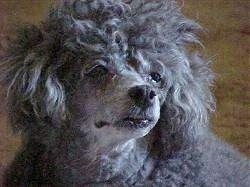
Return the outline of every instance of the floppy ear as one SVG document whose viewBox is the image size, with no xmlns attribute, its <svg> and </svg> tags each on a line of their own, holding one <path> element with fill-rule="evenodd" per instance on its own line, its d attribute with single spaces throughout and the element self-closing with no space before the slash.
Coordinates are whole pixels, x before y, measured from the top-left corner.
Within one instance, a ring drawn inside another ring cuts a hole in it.
<svg viewBox="0 0 250 187">
<path fill-rule="evenodd" d="M 8 53 L 1 61 L 1 78 L 6 86 L 10 116 L 10 120 L 16 130 L 25 128 L 33 122 L 37 118 L 43 118 L 47 116 L 53 116 L 64 115 L 65 109 L 65 97 L 64 88 L 56 74 L 56 69 L 52 67 L 53 62 L 49 61 L 50 50 L 57 45 L 55 41 L 51 42 L 45 41 L 51 44 L 46 44 L 42 33 L 36 26 L 28 26 L 18 30 L 17 39 L 11 43 L 9 47 Z M 49 48 L 44 46 L 52 44 L 54 45 Z"/>
<path fill-rule="evenodd" d="M 210 88 L 213 78 L 213 74 L 209 67 L 209 63 L 205 61 L 196 53 L 186 57 L 185 61 L 187 62 L 187 66 L 182 64 L 179 70 L 179 74 L 174 75 L 172 76 L 176 76 L 174 81 L 169 90 L 165 101 L 162 107 L 161 112 L 159 123 L 160 132 L 161 136 L 162 149 L 165 150 L 165 153 L 169 153 L 169 149 L 170 150 L 174 151 L 185 145 L 201 134 L 207 129 L 209 121 L 209 112 L 214 110 L 214 100 Z"/>
</svg>

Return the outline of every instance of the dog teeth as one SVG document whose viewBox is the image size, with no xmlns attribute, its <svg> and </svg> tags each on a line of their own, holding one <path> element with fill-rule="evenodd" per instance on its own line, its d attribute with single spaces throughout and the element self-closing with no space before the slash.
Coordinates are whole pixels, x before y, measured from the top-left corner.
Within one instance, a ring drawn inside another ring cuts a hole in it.
<svg viewBox="0 0 250 187">
<path fill-rule="evenodd" d="M 132 121 L 128 121 L 130 125 L 134 125 L 134 122 Z"/>
<path fill-rule="evenodd" d="M 144 128 L 148 126 L 150 120 L 146 119 L 133 118 L 129 117 L 127 118 L 125 118 L 122 124 L 124 125 L 121 125 L 125 127 L 126 125 L 128 128 L 135 129 L 140 128 Z"/>
</svg>

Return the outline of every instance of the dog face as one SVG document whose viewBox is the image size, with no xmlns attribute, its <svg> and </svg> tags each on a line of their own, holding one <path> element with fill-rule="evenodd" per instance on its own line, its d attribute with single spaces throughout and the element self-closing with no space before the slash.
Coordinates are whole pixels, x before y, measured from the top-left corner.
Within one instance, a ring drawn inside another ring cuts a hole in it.
<svg viewBox="0 0 250 187">
<path fill-rule="evenodd" d="M 3 60 L 3 70 L 4 78 L 8 86 L 8 94 L 10 98 L 11 113 L 15 116 L 12 123 L 19 129 L 24 130 L 30 128 L 30 120 L 35 120 L 55 126 L 71 122 L 73 127 L 78 127 L 84 133 L 84 138 L 100 145 L 108 145 L 145 136 L 155 125 L 159 119 L 161 106 L 164 102 L 164 120 L 168 123 L 167 127 L 171 130 L 180 128 L 187 124 L 195 124 L 189 125 L 188 129 L 198 129 L 200 124 L 205 124 L 207 119 L 207 110 L 213 102 L 212 96 L 208 88 L 212 79 L 209 67 L 196 55 L 189 55 L 185 47 L 188 43 L 199 43 L 195 34 L 196 31 L 200 30 L 200 26 L 182 16 L 174 0 L 161 1 L 145 1 L 141 0 L 127 1 L 110 1 L 98 0 L 88 1 L 74 0 L 72 1 L 63 1 L 62 6 L 53 10 L 48 19 L 39 27 L 32 26 L 23 29 L 18 36 L 9 56 Z"/>
<path fill-rule="evenodd" d="M 126 141 L 130 139 L 137 138 L 144 136 L 154 127 L 158 120 L 160 115 L 160 108 L 166 96 L 166 78 L 164 74 L 164 66 L 158 62 L 156 63 L 149 63 L 142 55 L 138 54 L 134 58 L 128 59 L 122 64 L 106 63 L 89 63 L 83 70 L 82 75 L 82 79 L 73 98 L 73 103 L 71 108 L 74 110 L 73 117 L 75 123 L 86 133 L 100 141 L 99 144 L 106 143 L 111 144 L 120 141 Z"/>
</svg>

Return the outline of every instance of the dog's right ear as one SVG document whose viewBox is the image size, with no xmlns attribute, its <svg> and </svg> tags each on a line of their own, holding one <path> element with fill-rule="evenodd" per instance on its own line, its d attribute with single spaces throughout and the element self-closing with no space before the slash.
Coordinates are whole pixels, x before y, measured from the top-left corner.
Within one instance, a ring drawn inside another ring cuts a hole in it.
<svg viewBox="0 0 250 187">
<path fill-rule="evenodd" d="M 1 79 L 6 88 L 6 94 L 8 99 L 9 113 L 11 123 L 14 125 L 15 129 L 22 129 L 31 124 L 35 118 L 43 118 L 46 116 L 64 115 L 65 109 L 65 95 L 63 86 L 60 82 L 55 72 L 56 68 L 51 60 L 50 55 L 54 55 L 57 46 L 56 39 L 46 37 L 39 28 L 35 26 L 25 26 L 25 27 L 18 29 L 16 38 L 10 42 L 9 47 L 5 55 L 1 60 L 0 70 L 1 72 Z"/>
</svg>

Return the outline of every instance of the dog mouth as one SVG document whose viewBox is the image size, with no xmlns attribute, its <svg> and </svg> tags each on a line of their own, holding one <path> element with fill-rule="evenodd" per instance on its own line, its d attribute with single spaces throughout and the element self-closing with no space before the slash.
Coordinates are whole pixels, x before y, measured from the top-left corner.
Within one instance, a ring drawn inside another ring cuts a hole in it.
<svg viewBox="0 0 250 187">
<path fill-rule="evenodd" d="M 149 125 L 153 123 L 153 119 L 149 118 L 139 118 L 127 117 L 121 120 L 117 123 L 116 122 L 116 126 L 122 127 L 126 127 L 135 129 L 140 128 L 145 128 L 149 126 Z M 97 128 L 101 128 L 105 126 L 110 126 L 111 124 L 107 122 L 103 121 L 98 121 L 100 122 L 95 123 L 95 125 Z"/>
<path fill-rule="evenodd" d="M 148 118 L 137 118 L 131 117 L 127 117 L 123 119 L 122 122 L 122 126 L 126 127 L 135 128 L 135 129 L 138 128 L 145 128 L 152 124 L 153 120 L 154 119 Z"/>
<path fill-rule="evenodd" d="M 116 127 L 125 128 L 134 129 L 145 128 L 153 124 L 155 120 L 153 118 L 147 117 L 126 117 L 114 123 L 113 124 L 105 121 L 99 121 L 95 123 L 95 127 L 98 128 L 102 128 L 106 126 L 112 126 Z"/>
<path fill-rule="evenodd" d="M 152 119 L 142 118 L 137 118 L 127 117 L 122 120 L 127 121 L 134 124 L 144 123 L 148 123 L 148 122 L 152 121 Z"/>
</svg>

